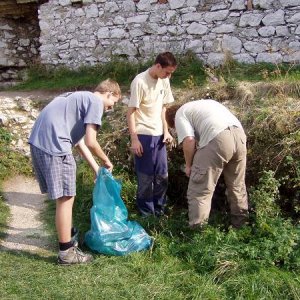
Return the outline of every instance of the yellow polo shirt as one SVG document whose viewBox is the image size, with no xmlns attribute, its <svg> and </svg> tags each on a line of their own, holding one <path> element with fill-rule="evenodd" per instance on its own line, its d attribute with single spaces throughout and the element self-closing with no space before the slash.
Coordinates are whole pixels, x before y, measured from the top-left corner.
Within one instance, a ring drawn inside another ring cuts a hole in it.
<svg viewBox="0 0 300 300">
<path fill-rule="evenodd" d="M 163 134 L 163 125 L 161 116 L 162 110 L 163 105 L 170 103 L 174 101 L 170 86 L 169 78 L 163 79 L 155 79 L 150 76 L 149 69 L 137 75 L 131 84 L 131 94 L 129 102 L 127 107 L 135 107 L 136 109 L 135 116 L 136 130 L 138 134 L 143 134 L 147 135 L 158 136 Z"/>
</svg>

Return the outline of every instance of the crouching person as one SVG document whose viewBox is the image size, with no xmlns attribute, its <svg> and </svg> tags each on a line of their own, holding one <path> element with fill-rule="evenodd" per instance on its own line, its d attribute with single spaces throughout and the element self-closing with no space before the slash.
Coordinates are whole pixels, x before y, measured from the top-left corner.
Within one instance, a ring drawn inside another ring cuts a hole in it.
<svg viewBox="0 0 300 300">
<path fill-rule="evenodd" d="M 63 94 L 57 97 L 52 101 L 42 110 L 33 127 L 29 140 L 33 165 L 38 182 L 42 193 L 48 193 L 48 198 L 56 200 L 56 213 L 55 220 L 59 243 L 58 263 L 64 265 L 83 263 L 89 262 L 93 259 L 91 255 L 84 253 L 79 249 L 76 241 L 71 240 L 72 218 L 72 212 L 74 200 L 76 193 L 76 164 L 72 152 L 72 148 L 76 147 L 89 164 L 97 176 L 99 167 L 93 156 L 95 156 L 101 160 L 103 166 L 112 172 L 113 166 L 109 159 L 105 154 L 98 143 L 96 138 L 98 129 L 101 125 L 101 120 L 103 113 L 106 109 L 111 107 L 120 99 L 121 93 L 120 88 L 117 82 L 107 79 L 99 84 L 93 93 L 86 91 L 81 91 Z"/>
<path fill-rule="evenodd" d="M 187 192 L 189 223 L 190 227 L 200 227 L 207 222 L 210 214 L 212 197 L 219 178 L 223 171 L 225 182 L 227 189 L 227 196 L 230 207 L 232 227 L 238 228 L 245 224 L 248 218 L 248 202 L 245 181 L 246 159 L 246 136 L 239 120 L 223 105 L 214 100 L 197 100 L 181 105 L 175 105 L 168 108 L 166 112 L 166 120 L 169 126 L 176 129 L 179 144 L 182 143 L 185 161 L 185 172 L 189 179 L 189 183 Z"/>
</svg>

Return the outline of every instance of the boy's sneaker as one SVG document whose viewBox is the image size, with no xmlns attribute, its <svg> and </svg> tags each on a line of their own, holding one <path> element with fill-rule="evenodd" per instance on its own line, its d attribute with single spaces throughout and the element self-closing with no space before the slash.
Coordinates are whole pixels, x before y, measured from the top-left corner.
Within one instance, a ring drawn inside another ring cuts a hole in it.
<svg viewBox="0 0 300 300">
<path fill-rule="evenodd" d="M 82 264 L 91 262 L 93 259 L 92 255 L 83 252 L 76 246 L 74 246 L 65 251 L 60 251 L 58 257 L 58 264 L 63 265 Z"/>
</svg>

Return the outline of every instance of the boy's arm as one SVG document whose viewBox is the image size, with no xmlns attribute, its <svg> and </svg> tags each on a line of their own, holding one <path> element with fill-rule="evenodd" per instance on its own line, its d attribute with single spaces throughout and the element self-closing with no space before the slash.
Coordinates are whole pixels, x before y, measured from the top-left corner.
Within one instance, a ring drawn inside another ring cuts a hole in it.
<svg viewBox="0 0 300 300">
<path fill-rule="evenodd" d="M 143 149 L 142 145 L 139 140 L 137 134 L 136 129 L 135 118 L 134 113 L 135 115 L 136 108 L 134 107 L 128 107 L 127 115 L 127 119 L 128 127 L 131 139 L 131 146 L 130 148 L 133 153 L 138 156 L 141 157 L 143 153 Z"/>
<path fill-rule="evenodd" d="M 99 166 L 94 158 L 92 154 L 86 145 L 83 138 L 78 142 L 78 143 L 76 146 L 78 150 L 80 153 L 88 163 L 90 166 L 94 171 L 96 175 L 98 174 Z"/>
<path fill-rule="evenodd" d="M 113 166 L 109 159 L 103 151 L 96 138 L 97 136 L 97 125 L 93 124 L 87 124 L 86 127 L 86 132 L 84 140 L 85 144 L 93 155 L 97 156 L 102 162 L 104 167 L 106 168 L 111 172 L 113 168 Z"/>
<path fill-rule="evenodd" d="M 171 143 L 173 141 L 173 137 L 172 136 L 169 132 L 168 127 L 168 123 L 167 125 L 165 114 L 166 116 L 166 107 L 167 106 L 163 105 L 162 110 L 161 117 L 163 125 L 163 131 L 164 137 L 163 142 L 169 144 L 167 143 Z"/>
</svg>

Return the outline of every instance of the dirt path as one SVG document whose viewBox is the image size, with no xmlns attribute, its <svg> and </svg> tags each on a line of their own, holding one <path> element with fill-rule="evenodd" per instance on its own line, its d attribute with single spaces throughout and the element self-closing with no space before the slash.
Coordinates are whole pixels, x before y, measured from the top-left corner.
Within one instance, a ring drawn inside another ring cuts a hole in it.
<svg viewBox="0 0 300 300">
<path fill-rule="evenodd" d="M 10 210 L 11 216 L 8 223 L 7 236 L 1 244 L 2 250 L 13 250 L 30 252 L 45 256 L 54 255 L 51 252 L 51 244 L 53 246 L 41 220 L 41 213 L 46 209 L 45 196 L 40 193 L 38 183 L 33 178 L 21 176 L 17 176 L 5 181 L 2 187 L 3 189 L 4 197 Z"/>
</svg>

